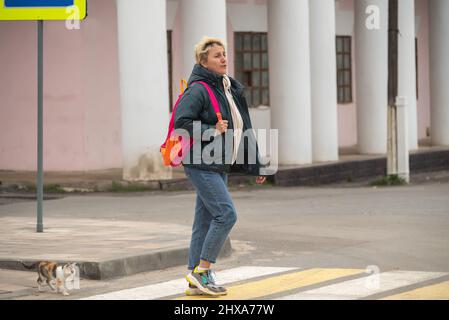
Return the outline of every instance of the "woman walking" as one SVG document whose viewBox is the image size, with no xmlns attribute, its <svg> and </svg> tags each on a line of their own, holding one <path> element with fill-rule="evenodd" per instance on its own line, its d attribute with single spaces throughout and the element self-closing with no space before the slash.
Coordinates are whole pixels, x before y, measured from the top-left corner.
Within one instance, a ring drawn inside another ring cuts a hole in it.
<svg viewBox="0 0 449 320">
<path fill-rule="evenodd" d="M 188 155 L 183 161 L 184 170 L 186 175 L 196 189 L 196 205 L 189 254 L 188 268 L 191 272 L 186 277 L 189 284 L 186 294 L 226 295 L 226 288 L 216 285 L 211 265 L 215 263 L 218 255 L 237 219 L 236 210 L 227 187 L 227 174 L 236 173 L 256 176 L 256 183 L 263 184 L 267 177 L 260 175 L 260 164 L 256 141 L 252 132 L 252 127 L 243 85 L 227 75 L 227 58 L 224 44 L 220 39 L 205 37 L 195 48 L 196 63 L 188 82 L 189 86 L 178 105 L 175 114 L 175 129 L 182 129 L 187 131 L 191 137 L 195 137 L 195 132 L 201 134 L 202 139 L 196 140 Z M 218 102 L 222 120 L 216 114 L 208 91 L 203 82 L 211 89 Z M 255 153 L 254 161 L 250 161 L 251 157 L 250 153 Z"/>
</svg>

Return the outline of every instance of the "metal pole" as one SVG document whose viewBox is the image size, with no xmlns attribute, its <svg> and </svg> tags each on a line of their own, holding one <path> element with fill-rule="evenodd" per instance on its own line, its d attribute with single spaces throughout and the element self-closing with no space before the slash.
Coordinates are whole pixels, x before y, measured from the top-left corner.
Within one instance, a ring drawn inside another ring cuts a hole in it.
<svg viewBox="0 0 449 320">
<path fill-rule="evenodd" d="M 37 125 L 38 129 L 37 168 L 37 232 L 42 234 L 43 230 L 43 212 L 42 208 L 43 198 L 43 20 L 39 20 L 38 23 L 38 121 Z"/>
<path fill-rule="evenodd" d="M 393 175 L 397 174 L 397 129 L 396 125 L 397 121 L 396 98 L 398 94 L 398 37 L 399 33 L 398 24 L 398 0 L 389 0 L 389 16 L 388 39 L 388 135 L 387 168 L 387 175 Z"/>
<path fill-rule="evenodd" d="M 388 94 L 389 106 L 394 106 L 395 104 L 396 97 L 398 93 L 398 37 L 399 33 L 398 18 L 398 0 L 389 0 L 389 60 Z"/>
</svg>

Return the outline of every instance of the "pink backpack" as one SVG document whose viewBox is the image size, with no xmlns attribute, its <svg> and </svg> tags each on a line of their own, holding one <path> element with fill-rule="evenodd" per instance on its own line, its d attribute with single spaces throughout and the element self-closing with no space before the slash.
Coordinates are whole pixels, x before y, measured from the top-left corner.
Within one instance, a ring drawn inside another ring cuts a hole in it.
<svg viewBox="0 0 449 320">
<path fill-rule="evenodd" d="M 181 99 L 184 93 L 183 89 L 174 106 L 171 118 L 169 125 L 168 133 L 164 143 L 161 145 L 160 150 L 163 159 L 163 163 L 165 166 L 176 167 L 182 165 L 182 161 L 194 143 L 193 137 L 188 141 L 180 135 L 175 132 L 174 125 L 174 119 L 176 110 Z M 219 121 L 222 121 L 222 116 L 219 107 L 218 102 L 212 90 L 207 83 L 202 81 L 198 81 L 191 84 L 199 83 L 205 87 L 207 91 L 213 107 Z"/>
</svg>

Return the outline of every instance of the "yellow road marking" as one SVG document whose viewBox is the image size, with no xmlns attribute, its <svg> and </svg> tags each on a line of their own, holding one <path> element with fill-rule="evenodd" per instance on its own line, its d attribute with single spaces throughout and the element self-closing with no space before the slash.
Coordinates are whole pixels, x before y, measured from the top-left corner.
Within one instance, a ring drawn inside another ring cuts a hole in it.
<svg viewBox="0 0 449 320">
<path fill-rule="evenodd" d="M 261 297 L 278 293 L 315 284 L 339 278 L 358 274 L 364 272 L 364 270 L 358 269 L 329 269 L 315 268 L 268 278 L 238 285 L 227 287 L 228 295 L 219 297 L 201 296 L 186 296 L 175 299 L 178 300 L 200 300 L 204 299 L 223 300 L 243 300 Z"/>
<path fill-rule="evenodd" d="M 449 281 L 441 283 L 424 287 L 409 291 L 394 295 L 383 298 L 382 300 L 449 300 Z"/>
</svg>

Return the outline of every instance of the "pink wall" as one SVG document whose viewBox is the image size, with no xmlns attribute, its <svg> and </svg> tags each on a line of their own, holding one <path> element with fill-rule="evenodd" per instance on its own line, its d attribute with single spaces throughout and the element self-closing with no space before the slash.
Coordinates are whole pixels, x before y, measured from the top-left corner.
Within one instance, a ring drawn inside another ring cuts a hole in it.
<svg viewBox="0 0 449 320">
<path fill-rule="evenodd" d="M 67 30 L 64 22 L 51 21 L 45 23 L 44 131 L 44 169 L 52 171 L 67 171 L 118 168 L 122 166 L 121 135 L 117 38 L 117 25 L 115 1 L 107 0 L 89 1 L 88 18 L 81 25 L 81 30 Z M 36 22 L 10 22 L 0 21 L 0 129 L 0 170 L 36 170 L 36 119 L 37 115 L 36 52 Z M 429 53 L 429 35 L 428 0 L 416 0 L 416 15 L 420 18 L 417 33 L 419 47 L 419 81 L 418 122 L 419 138 L 426 137 L 426 128 L 430 126 Z M 352 146 L 357 143 L 356 116 L 355 62 L 353 58 L 353 104 L 338 104 L 338 125 L 339 147 Z M 180 63 L 182 59 L 181 16 L 178 8 L 173 27 L 173 92 L 175 99 L 179 91 L 179 79 L 190 75 L 183 75 Z M 227 21 L 229 68 L 229 74 L 233 74 L 233 28 L 229 17 Z M 355 0 L 342 0 L 337 2 L 338 10 L 353 10 Z M 353 57 L 355 48 L 353 41 Z"/>
<path fill-rule="evenodd" d="M 417 104 L 418 128 L 418 138 L 422 139 L 426 137 L 426 130 L 430 125 L 430 95 L 429 52 L 429 7 L 428 0 L 415 0 L 415 8 L 417 19 L 419 19 L 419 29 L 417 30 L 418 46 L 418 91 L 419 91 Z"/>
<path fill-rule="evenodd" d="M 227 47 L 228 67 L 228 72 L 229 76 L 233 77 L 234 75 L 234 30 L 230 19 L 227 16 Z"/>
<path fill-rule="evenodd" d="M 418 136 L 421 140 L 426 137 L 426 130 L 430 125 L 430 103 L 429 70 L 429 31 L 428 0 L 415 0 L 416 17 L 419 27 L 417 31 L 418 45 L 418 88 L 419 92 L 417 104 L 418 128 Z M 354 103 L 348 104 L 339 104 L 338 109 L 339 147 L 355 145 L 357 141 L 356 112 L 356 97 L 355 61 L 353 58 L 353 97 Z M 339 10 L 354 10 L 354 0 L 341 0 L 336 3 Z M 355 49 L 354 38 L 353 38 L 353 57 Z"/>
<path fill-rule="evenodd" d="M 338 135 L 339 147 L 346 147 L 355 146 L 357 143 L 357 126 L 356 93 L 356 78 L 355 51 L 354 30 L 351 34 L 336 34 L 339 35 L 347 35 L 352 37 L 352 89 L 353 103 L 338 104 L 337 110 L 338 118 Z M 354 0 L 341 0 L 336 3 L 336 9 L 346 11 L 354 11 Z"/>
<path fill-rule="evenodd" d="M 354 10 L 354 0 L 337 0 L 336 3 L 336 8 L 340 10 Z"/>
<path fill-rule="evenodd" d="M 355 87 L 355 64 L 353 59 L 353 94 L 354 102 L 349 104 L 338 104 L 338 123 L 339 147 L 352 146 L 357 143 L 356 110 L 355 100 L 356 96 Z M 182 60 L 182 42 L 180 29 L 182 24 L 181 21 L 180 7 L 178 7 L 174 21 L 172 37 L 173 44 L 173 96 L 175 101 L 179 91 L 179 79 L 182 77 L 187 77 L 190 75 L 183 75 L 180 63 Z M 234 74 L 234 30 L 231 22 L 228 16 L 227 22 L 228 62 L 229 66 L 228 71 L 231 76 Z M 345 0 L 337 2 L 339 3 L 338 9 L 342 10 L 353 10 L 353 0 Z M 237 0 L 229 2 L 234 2 L 241 3 L 246 1 Z M 265 1 L 260 1 L 261 3 L 265 4 Z"/>
<path fill-rule="evenodd" d="M 356 91 L 356 79 L 355 50 L 355 46 L 354 35 L 352 35 L 352 92 L 353 102 L 344 104 L 338 104 L 337 108 L 338 120 L 338 135 L 339 147 L 346 147 L 355 146 L 357 143 L 357 126 Z"/>
<path fill-rule="evenodd" d="M 89 1 L 88 18 L 82 22 L 80 30 L 66 30 L 64 21 L 46 21 L 44 28 L 44 169 L 51 171 L 93 170 L 121 167 L 121 129 L 119 97 L 116 12 L 115 3 L 108 0 Z M 36 70 L 37 52 L 37 31 L 36 23 L 23 21 L 8 22 L 2 21 L 0 25 L 0 98 L 0 126 L 2 130 L 0 137 L 0 170 L 36 170 L 37 93 Z"/>
<path fill-rule="evenodd" d="M 185 78 L 187 81 L 190 75 L 191 74 L 183 74 L 182 69 L 182 37 L 181 33 L 182 21 L 181 7 L 180 4 L 177 8 L 177 10 L 173 24 L 172 31 L 172 39 L 173 73 L 172 92 L 173 102 L 175 102 L 179 94 L 180 90 L 180 79 Z M 227 19 L 227 44 L 228 66 L 228 72 L 230 76 L 234 76 L 234 33 L 229 16 Z M 192 53 L 192 60 L 194 55 L 192 47 L 191 55 Z"/>
</svg>

